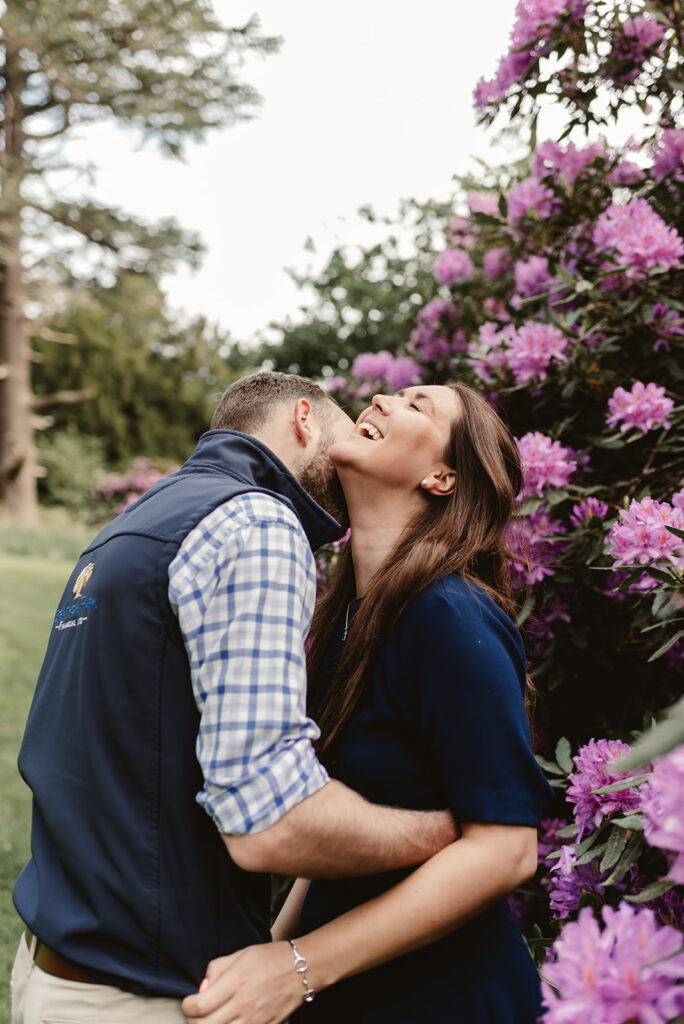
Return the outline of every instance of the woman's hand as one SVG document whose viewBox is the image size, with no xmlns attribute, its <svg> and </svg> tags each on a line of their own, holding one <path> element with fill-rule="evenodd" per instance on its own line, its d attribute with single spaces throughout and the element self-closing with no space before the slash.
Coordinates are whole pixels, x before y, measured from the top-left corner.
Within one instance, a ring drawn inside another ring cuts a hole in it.
<svg viewBox="0 0 684 1024">
<path fill-rule="evenodd" d="M 304 990 L 300 976 L 294 971 L 294 956 L 288 942 L 272 942 L 248 947 L 229 956 L 216 959 L 210 963 L 207 969 L 206 981 L 199 992 L 184 999 L 181 1008 L 190 1022 L 199 1021 L 203 1024 L 282 1024 L 295 1009 L 301 1005 Z"/>
</svg>

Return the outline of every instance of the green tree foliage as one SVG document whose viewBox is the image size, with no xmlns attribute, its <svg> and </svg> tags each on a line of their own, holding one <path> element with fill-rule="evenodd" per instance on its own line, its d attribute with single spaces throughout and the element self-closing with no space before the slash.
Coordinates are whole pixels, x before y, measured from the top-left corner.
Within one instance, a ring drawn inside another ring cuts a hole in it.
<svg viewBox="0 0 684 1024">
<path fill-rule="evenodd" d="M 66 309 L 52 318 L 47 336 L 61 338 L 67 345 L 35 339 L 34 344 L 41 358 L 34 369 L 36 405 L 58 392 L 67 400 L 70 393 L 83 398 L 75 404 L 64 401 L 51 407 L 52 429 L 100 439 L 107 460 L 119 463 L 141 455 L 182 461 L 208 425 L 215 399 L 231 381 L 221 355 L 227 348 L 227 337 L 199 317 L 182 324 L 173 319 L 159 286 L 146 275 L 124 271 L 113 287 L 97 287 L 75 294 Z"/>
<path fill-rule="evenodd" d="M 366 247 L 341 247 L 334 250 L 322 271 L 302 274 L 290 272 L 298 286 L 311 292 L 312 298 L 298 323 L 289 318 L 284 324 L 271 324 L 275 339 L 265 343 L 250 355 L 255 364 L 266 360 L 276 369 L 314 377 L 346 371 L 359 353 L 389 348 L 394 351 L 407 340 L 409 326 L 434 289 L 432 266 L 436 253 L 443 248 L 445 231 L 452 215 L 452 204 L 433 201 L 422 203 L 412 199 L 402 202 L 396 223 L 389 218 L 378 219 L 370 207 L 358 211 L 367 219 L 390 232 L 380 241 Z"/>
<path fill-rule="evenodd" d="M 277 48 L 278 40 L 262 35 L 255 17 L 238 29 L 222 26 L 208 0 L 11 0 L 0 3 L 0 144 L 0 512 L 26 519 L 34 514 L 36 464 L 33 437 L 34 407 L 31 394 L 29 332 L 25 311 L 28 286 L 40 298 L 46 268 L 51 280 L 99 266 L 114 274 L 121 268 L 160 273 L 180 259 L 196 264 L 201 251 L 199 240 L 169 219 L 152 226 L 86 196 L 61 194 L 59 172 L 65 171 L 64 143 L 74 128 L 109 119 L 134 130 L 145 140 L 155 140 L 168 155 L 181 156 L 185 141 L 202 139 L 206 131 L 254 114 L 259 97 L 242 79 L 242 62 L 249 53 L 269 54 Z"/>
</svg>

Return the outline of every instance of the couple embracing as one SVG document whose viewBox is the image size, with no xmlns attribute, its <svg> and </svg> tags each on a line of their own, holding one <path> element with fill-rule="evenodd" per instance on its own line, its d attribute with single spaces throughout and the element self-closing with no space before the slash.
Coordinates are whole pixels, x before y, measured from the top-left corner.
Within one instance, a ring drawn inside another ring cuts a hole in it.
<svg viewBox="0 0 684 1024">
<path fill-rule="evenodd" d="M 536 870 L 536 827 L 550 792 L 532 754 L 525 704 L 525 656 L 514 613 L 505 535 L 522 482 L 518 448 L 486 401 L 464 385 L 414 387 L 375 398 L 356 424 L 313 383 L 297 376 L 260 372 L 229 387 L 191 457 L 100 532 L 76 564 L 57 610 L 18 762 L 33 795 L 32 856 L 15 887 L 14 902 L 25 926 L 12 975 L 13 1024 L 107 1022 L 235 1024 L 350 1024 L 533 1024 L 539 1013 L 538 976 L 505 898 Z M 353 530 L 331 586 L 315 608 L 316 570 L 312 550 L 340 534 L 345 504 Z M 270 934 L 269 872 L 297 878 Z"/>
</svg>

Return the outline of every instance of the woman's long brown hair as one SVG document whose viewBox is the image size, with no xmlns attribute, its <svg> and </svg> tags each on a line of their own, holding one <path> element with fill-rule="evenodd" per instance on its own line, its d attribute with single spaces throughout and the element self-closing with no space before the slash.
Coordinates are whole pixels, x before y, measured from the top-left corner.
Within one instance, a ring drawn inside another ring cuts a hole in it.
<svg viewBox="0 0 684 1024">
<path fill-rule="evenodd" d="M 460 399 L 460 413 L 455 417 L 443 459 L 456 474 L 455 490 L 447 497 L 429 497 L 425 507 L 409 525 L 393 552 L 375 573 L 350 629 L 346 646 L 323 706 L 316 715 L 321 732 L 317 753 L 324 759 L 351 713 L 375 667 L 387 637 L 409 603 L 432 582 L 454 572 L 485 589 L 514 621 L 516 609 L 509 566 L 510 553 L 505 530 L 512 518 L 517 495 L 522 487 L 522 470 L 517 445 L 505 425 L 480 395 L 462 383 L 447 384 Z M 318 602 L 312 625 L 308 662 L 310 703 L 315 703 L 318 678 L 326 651 L 342 609 L 356 596 L 350 544 L 346 546 L 328 590 Z"/>
</svg>

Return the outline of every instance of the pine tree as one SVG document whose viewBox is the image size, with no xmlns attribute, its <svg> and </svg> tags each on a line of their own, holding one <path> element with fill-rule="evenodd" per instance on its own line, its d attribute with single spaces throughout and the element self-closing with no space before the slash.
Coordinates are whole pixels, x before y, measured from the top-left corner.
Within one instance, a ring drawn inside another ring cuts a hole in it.
<svg viewBox="0 0 684 1024">
<path fill-rule="evenodd" d="M 195 264 L 202 250 L 198 239 L 169 219 L 151 226 L 92 199 L 70 200 L 52 190 L 56 171 L 65 169 L 64 144 L 73 128 L 108 119 L 136 130 L 143 139 L 155 140 L 168 155 L 181 156 L 185 141 L 202 139 L 207 131 L 253 115 L 259 103 L 258 93 L 241 79 L 241 64 L 247 53 L 272 53 L 280 41 L 261 35 L 256 18 L 239 28 L 224 27 L 216 17 L 210 0 L 5 0 L 0 6 L 0 44 L 4 57 L 0 85 L 0 513 L 26 522 L 36 515 L 36 461 L 33 437 L 34 407 L 30 377 L 31 352 L 26 314 L 27 290 L 40 279 L 40 265 L 26 265 L 32 237 L 40 239 L 39 252 L 50 252 L 50 274 L 74 266 L 73 257 L 85 250 L 86 265 L 162 273 L 181 258 Z"/>
</svg>

